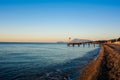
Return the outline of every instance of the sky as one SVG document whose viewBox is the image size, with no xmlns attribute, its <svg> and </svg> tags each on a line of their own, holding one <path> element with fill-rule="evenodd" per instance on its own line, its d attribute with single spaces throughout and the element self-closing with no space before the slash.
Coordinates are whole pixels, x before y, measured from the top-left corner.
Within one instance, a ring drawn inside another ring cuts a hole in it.
<svg viewBox="0 0 120 80">
<path fill-rule="evenodd" d="M 49 42 L 64 41 L 68 41 L 68 38 L 71 37 L 71 39 L 78 38 L 82 39 L 99 40 L 108 39 L 112 39 L 120 37 L 120 0 L 0 0 L 0 42 L 27 42 Z"/>
</svg>

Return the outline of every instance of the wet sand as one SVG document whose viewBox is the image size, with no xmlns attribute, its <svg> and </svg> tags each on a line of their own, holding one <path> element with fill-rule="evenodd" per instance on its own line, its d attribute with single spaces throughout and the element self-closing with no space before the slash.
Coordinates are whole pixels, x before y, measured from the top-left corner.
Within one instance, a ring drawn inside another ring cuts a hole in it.
<svg viewBox="0 0 120 80">
<path fill-rule="evenodd" d="M 100 53 L 97 59 L 95 60 L 94 60 L 84 68 L 79 78 L 77 79 L 80 80 L 120 80 L 120 45 L 114 44 L 105 44 L 107 45 L 103 45 L 101 49 Z"/>
</svg>

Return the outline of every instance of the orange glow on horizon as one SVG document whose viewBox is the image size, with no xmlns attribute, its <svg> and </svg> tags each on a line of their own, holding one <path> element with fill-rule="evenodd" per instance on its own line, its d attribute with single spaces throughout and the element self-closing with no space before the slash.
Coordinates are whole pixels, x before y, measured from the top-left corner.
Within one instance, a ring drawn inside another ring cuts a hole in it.
<svg viewBox="0 0 120 80">
<path fill-rule="evenodd" d="M 52 42 L 63 41 L 67 42 L 69 37 L 63 37 L 59 36 L 61 37 L 57 36 L 51 36 L 53 37 L 49 36 L 48 37 L 46 36 L 40 36 L 42 37 L 38 36 L 40 37 L 34 36 L 26 36 L 28 37 L 24 36 L 18 36 L 20 37 L 16 36 L 0 36 L 0 42 Z M 90 38 L 81 37 L 81 38 L 77 36 L 75 37 L 71 37 L 72 39 L 76 38 L 81 39 L 96 40 L 108 40 L 112 38 L 97 37 L 88 37 Z"/>
<path fill-rule="evenodd" d="M 20 38 L 16 37 L 0 37 L 0 42 L 53 42 L 62 41 L 66 41 L 66 40 L 58 38 L 42 38 L 44 37 L 40 38 L 37 38 L 33 37 L 35 38 L 29 37 L 18 37 Z"/>
</svg>

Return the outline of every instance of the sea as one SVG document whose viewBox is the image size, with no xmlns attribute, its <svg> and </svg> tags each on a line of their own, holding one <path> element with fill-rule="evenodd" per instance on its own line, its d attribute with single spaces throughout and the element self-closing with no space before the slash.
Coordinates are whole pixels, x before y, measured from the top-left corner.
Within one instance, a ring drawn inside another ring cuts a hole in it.
<svg viewBox="0 0 120 80">
<path fill-rule="evenodd" d="M 76 80 L 79 76 L 85 66 L 93 60 L 99 55 L 100 49 L 101 47 L 98 45 L 92 45 L 92 43 L 89 47 L 87 44 L 85 46 L 81 45 L 79 48 L 77 45 L 73 47 L 71 46 L 68 47 L 66 43 L 43 43 L 25 42 L 0 42 L 0 80 Z"/>
</svg>

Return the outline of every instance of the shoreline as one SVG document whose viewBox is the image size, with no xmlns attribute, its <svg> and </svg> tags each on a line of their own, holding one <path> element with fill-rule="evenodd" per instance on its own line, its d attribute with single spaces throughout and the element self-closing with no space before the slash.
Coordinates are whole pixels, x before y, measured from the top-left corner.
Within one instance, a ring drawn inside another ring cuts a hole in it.
<svg viewBox="0 0 120 80">
<path fill-rule="evenodd" d="M 82 73 L 81 73 L 79 78 L 76 80 L 120 80 L 120 45 L 112 44 L 105 44 L 107 45 L 103 45 L 100 52 L 98 57 L 96 58 L 98 59 L 93 60 L 93 61 L 83 68 Z"/>
</svg>

